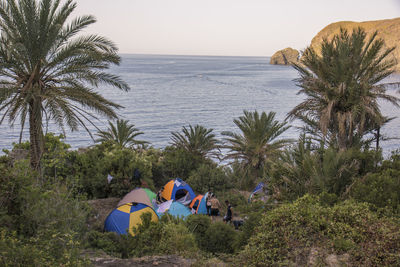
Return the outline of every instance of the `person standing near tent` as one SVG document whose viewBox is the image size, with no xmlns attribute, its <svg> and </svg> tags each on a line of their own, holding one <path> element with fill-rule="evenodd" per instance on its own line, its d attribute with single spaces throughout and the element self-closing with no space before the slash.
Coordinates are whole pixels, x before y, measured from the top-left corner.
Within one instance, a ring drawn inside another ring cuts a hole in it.
<svg viewBox="0 0 400 267">
<path fill-rule="evenodd" d="M 225 223 L 233 221 L 232 220 L 233 214 L 231 205 L 228 200 L 225 200 L 225 203 L 227 207 L 227 210 L 226 215 L 225 215 L 223 220 Z"/>
<path fill-rule="evenodd" d="M 214 222 L 215 216 L 216 216 L 220 215 L 219 214 L 219 210 L 221 207 L 221 205 L 219 201 L 213 193 L 211 200 L 211 213 L 212 219 Z"/>
<path fill-rule="evenodd" d="M 211 216 L 211 198 L 213 194 L 212 195 L 210 188 L 207 193 L 206 203 L 207 215 L 210 216 Z"/>
<path fill-rule="evenodd" d="M 164 187 L 160 187 L 162 188 L 157 192 L 156 199 L 156 200 L 158 204 L 163 202 L 162 199 L 162 195 L 161 197 L 162 192 L 164 189 Z"/>
</svg>

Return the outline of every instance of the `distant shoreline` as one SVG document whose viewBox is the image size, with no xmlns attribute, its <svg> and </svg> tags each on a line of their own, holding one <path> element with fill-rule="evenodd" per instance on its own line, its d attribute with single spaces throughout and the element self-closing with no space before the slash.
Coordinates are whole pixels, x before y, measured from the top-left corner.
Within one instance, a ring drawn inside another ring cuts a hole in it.
<svg viewBox="0 0 400 267">
<path fill-rule="evenodd" d="M 264 56 L 263 55 L 257 56 L 246 56 L 226 55 L 200 55 L 180 54 L 151 54 L 131 53 L 117 53 L 121 56 L 136 56 L 153 57 L 151 56 L 160 57 L 206 57 L 225 58 L 270 58 L 271 56 L 272 55 Z"/>
</svg>

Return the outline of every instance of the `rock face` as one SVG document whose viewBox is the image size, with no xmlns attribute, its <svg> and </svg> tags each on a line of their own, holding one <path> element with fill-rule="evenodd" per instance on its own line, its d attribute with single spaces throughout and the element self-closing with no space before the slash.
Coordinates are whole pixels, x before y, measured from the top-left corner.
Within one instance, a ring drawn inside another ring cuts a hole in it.
<svg viewBox="0 0 400 267">
<path fill-rule="evenodd" d="M 292 48 L 289 47 L 282 50 L 277 51 L 271 58 L 270 60 L 270 64 L 279 65 L 290 65 L 293 63 L 294 63 L 298 62 L 299 56 L 299 51 L 296 50 Z"/>
<path fill-rule="evenodd" d="M 334 35 L 339 33 L 341 28 L 347 29 L 351 33 L 354 28 L 362 27 L 367 33 L 367 37 L 376 31 L 378 31 L 378 38 L 382 38 L 384 40 L 386 48 L 391 47 L 397 46 L 393 53 L 394 58 L 396 59 L 398 63 L 395 69 L 398 73 L 400 70 L 400 18 L 396 18 L 394 19 L 380 20 L 374 21 L 356 22 L 348 21 L 344 21 L 333 23 L 329 25 L 324 28 L 313 38 L 311 42 L 310 47 L 314 48 L 316 51 L 320 51 L 320 47 L 322 42 L 324 38 L 331 39 Z"/>
</svg>

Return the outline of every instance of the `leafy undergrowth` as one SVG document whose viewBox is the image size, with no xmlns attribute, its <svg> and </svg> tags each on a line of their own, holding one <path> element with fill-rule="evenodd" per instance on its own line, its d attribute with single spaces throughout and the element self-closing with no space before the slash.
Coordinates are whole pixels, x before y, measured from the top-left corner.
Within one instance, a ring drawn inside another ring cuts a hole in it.
<svg viewBox="0 0 400 267">
<path fill-rule="evenodd" d="M 245 248 L 238 255 L 238 261 L 246 266 L 307 265 L 311 264 L 310 259 L 325 266 L 330 255 L 348 255 L 346 264 L 357 266 L 400 266 L 400 225 L 397 220 L 383 217 L 379 218 L 377 214 L 371 211 L 367 205 L 350 201 L 346 201 L 331 207 L 322 205 L 317 197 L 307 195 L 290 204 L 286 204 L 263 215 L 259 226 Z"/>
</svg>

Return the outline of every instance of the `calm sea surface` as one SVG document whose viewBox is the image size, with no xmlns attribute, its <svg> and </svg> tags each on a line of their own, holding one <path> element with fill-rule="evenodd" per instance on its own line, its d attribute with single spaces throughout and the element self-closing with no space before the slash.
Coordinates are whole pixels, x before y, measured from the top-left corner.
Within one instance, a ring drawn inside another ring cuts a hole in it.
<svg viewBox="0 0 400 267">
<path fill-rule="evenodd" d="M 297 77 L 297 73 L 293 68 L 284 66 L 270 65 L 268 57 L 226 57 L 192 56 L 140 55 L 122 55 L 122 62 L 120 66 L 111 68 L 111 72 L 118 74 L 130 85 L 131 91 L 127 93 L 113 88 L 101 87 L 98 91 L 105 97 L 123 106 L 119 113 L 122 118 L 127 119 L 143 132 L 139 139 L 148 141 L 157 148 L 162 148 L 169 144 L 172 131 L 180 131 L 183 126 L 200 124 L 208 128 L 213 128 L 217 135 L 226 130 L 236 131 L 233 119 L 243 114 L 243 110 L 274 111 L 277 119 L 283 120 L 288 112 L 304 98 L 296 94 L 298 90 L 293 81 Z M 17 142 L 19 134 L 19 124 L 12 128 L 5 122 L 0 127 L 0 149 L 11 149 L 11 142 Z M 83 129 L 78 132 L 66 132 L 66 141 L 74 148 L 92 145 L 93 141 Z M 395 119 L 383 128 L 384 135 L 391 137 L 400 137 L 400 119 Z M 400 140 L 390 140 L 382 143 L 386 155 L 395 149 L 400 148 Z M 400 110 L 386 103 L 381 103 L 382 112 L 387 116 L 396 117 Z M 293 127 L 284 133 L 282 137 L 297 138 L 300 132 Z M 107 120 L 100 120 L 95 123 L 100 128 L 106 128 Z M 54 125 L 50 124 L 48 130 L 52 132 L 61 133 Z M 400 76 L 393 76 L 389 81 L 400 81 Z M 396 89 L 390 89 L 389 94 L 396 94 Z M 292 126 L 300 126 L 299 122 L 291 122 Z M 29 139 L 26 131 L 23 139 Z M 95 133 L 94 127 L 89 127 Z"/>
</svg>

